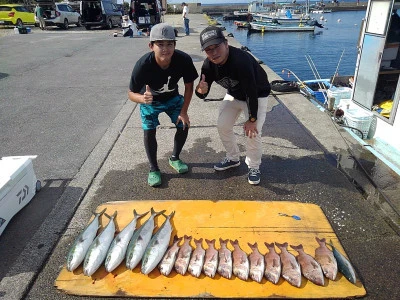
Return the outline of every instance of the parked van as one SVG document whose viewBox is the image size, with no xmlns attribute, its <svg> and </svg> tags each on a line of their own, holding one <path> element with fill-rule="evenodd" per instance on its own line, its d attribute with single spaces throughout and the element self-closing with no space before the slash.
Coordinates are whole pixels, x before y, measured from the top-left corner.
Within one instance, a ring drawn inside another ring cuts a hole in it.
<svg viewBox="0 0 400 300">
<path fill-rule="evenodd" d="M 116 5 L 113 0 L 81 0 L 81 6 L 82 24 L 88 31 L 92 27 L 99 26 L 111 29 L 115 26 L 121 26 L 122 18 L 122 14 Z"/>
<path fill-rule="evenodd" d="M 129 15 L 130 19 L 136 23 L 139 28 L 148 28 L 154 25 L 162 22 L 163 16 L 163 9 L 160 0 L 132 0 L 131 2 Z"/>
</svg>

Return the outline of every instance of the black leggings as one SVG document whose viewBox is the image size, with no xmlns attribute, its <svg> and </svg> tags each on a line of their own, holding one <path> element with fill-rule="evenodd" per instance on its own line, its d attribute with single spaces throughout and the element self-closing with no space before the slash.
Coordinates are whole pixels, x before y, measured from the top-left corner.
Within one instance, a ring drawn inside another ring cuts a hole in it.
<svg viewBox="0 0 400 300">
<path fill-rule="evenodd" d="M 157 150 L 158 146 L 156 138 L 156 129 L 149 130 L 144 130 L 144 144 L 146 152 L 150 165 L 150 171 L 159 171 L 157 159 Z M 175 159 L 179 159 L 179 156 L 186 141 L 188 134 L 188 130 L 187 126 L 184 131 L 183 128 L 178 127 L 174 139 L 174 147 L 173 152 L 171 157 L 175 160 Z"/>
</svg>

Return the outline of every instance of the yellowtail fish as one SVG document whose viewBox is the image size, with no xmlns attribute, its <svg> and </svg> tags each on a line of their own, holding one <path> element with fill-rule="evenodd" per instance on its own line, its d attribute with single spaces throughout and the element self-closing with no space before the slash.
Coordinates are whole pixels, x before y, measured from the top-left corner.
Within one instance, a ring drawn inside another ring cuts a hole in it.
<svg viewBox="0 0 400 300">
<path fill-rule="evenodd" d="M 142 226 L 139 227 L 134 233 L 128 245 L 126 256 L 126 267 L 131 270 L 135 268 L 141 260 L 143 256 L 147 246 L 152 236 L 155 225 L 154 220 L 155 217 L 165 212 L 165 210 L 159 212 L 155 212 L 153 208 L 151 208 L 151 214 L 148 220 L 145 221 Z"/>
<path fill-rule="evenodd" d="M 337 262 L 332 251 L 326 246 L 326 242 L 325 238 L 320 239 L 316 236 L 316 240 L 319 245 L 319 247 L 315 249 L 315 260 L 320 264 L 324 274 L 327 278 L 334 281 L 336 278 L 338 269 Z"/>
<path fill-rule="evenodd" d="M 107 252 L 114 237 L 115 231 L 115 225 L 114 220 L 117 214 L 116 210 L 111 217 L 106 214 L 105 215 L 110 219 L 109 222 L 104 229 L 95 239 L 92 243 L 85 257 L 83 268 L 83 272 L 85 276 L 90 276 L 99 268 L 106 258 Z"/>
<path fill-rule="evenodd" d="M 174 265 L 175 269 L 178 274 L 185 275 L 186 272 L 188 267 L 191 256 L 193 250 L 190 244 L 192 237 L 190 236 L 184 235 L 184 241 L 182 245 L 179 250 L 177 258 Z"/>
<path fill-rule="evenodd" d="M 205 255 L 205 251 L 203 247 L 202 246 L 203 239 L 202 238 L 198 239 L 200 240 L 194 239 L 194 242 L 196 246 L 194 251 L 193 252 L 189 263 L 188 270 L 190 274 L 197 278 L 200 276 L 203 267 Z"/>
<path fill-rule="evenodd" d="M 180 249 L 179 244 L 182 239 L 182 237 L 178 238 L 177 236 L 174 236 L 173 244 L 169 247 L 163 258 L 160 263 L 158 268 L 159 268 L 161 274 L 165 275 L 163 276 L 168 276 L 172 270 L 174 266 L 179 249 Z"/>
<path fill-rule="evenodd" d="M 93 219 L 78 236 L 75 240 L 70 249 L 67 256 L 67 271 L 73 271 L 82 263 L 89 248 L 91 244 L 95 238 L 98 230 L 100 226 L 99 223 L 99 217 L 107 210 L 105 209 L 98 213 L 94 213 L 95 217 Z"/>
<path fill-rule="evenodd" d="M 300 287 L 301 285 L 301 269 L 294 255 L 288 252 L 287 248 L 289 243 L 285 242 L 284 244 L 275 243 L 277 247 L 281 250 L 280 256 L 282 267 L 282 277 L 288 282 L 292 285 L 296 287 Z"/>
<path fill-rule="evenodd" d="M 219 260 L 217 271 L 221 276 L 225 278 L 230 279 L 232 275 L 233 262 L 232 259 L 232 254 L 231 250 L 227 248 L 228 239 L 224 240 L 220 238 L 219 240 L 220 242 L 220 249 L 218 250 Z"/>
<path fill-rule="evenodd" d="M 172 226 L 170 220 L 174 216 L 175 212 L 174 211 L 168 216 L 166 216 L 166 219 L 157 232 L 153 236 L 150 241 L 145 251 L 142 261 L 141 272 L 146 275 L 155 269 L 163 257 L 168 247 L 171 237 L 172 230 Z"/>
<path fill-rule="evenodd" d="M 270 243 L 264 243 L 267 248 L 268 248 L 269 252 L 265 254 L 264 258 L 265 262 L 265 270 L 264 275 L 267 280 L 275 284 L 277 284 L 280 278 L 281 274 L 281 262 L 280 257 L 275 250 L 275 248 L 274 243 L 268 244 Z"/>
<path fill-rule="evenodd" d="M 332 241 L 331 241 L 330 245 L 332 248 L 333 253 L 338 265 L 338 269 L 344 276 L 344 277 L 352 283 L 355 284 L 357 280 L 356 277 L 355 271 L 353 267 L 347 258 L 342 254 L 333 246 Z"/>
<path fill-rule="evenodd" d="M 302 245 L 301 244 L 297 246 L 289 246 L 293 249 L 298 252 L 298 256 L 296 258 L 299 263 L 301 267 L 301 271 L 305 278 L 318 285 L 323 286 L 324 284 L 324 277 L 323 272 L 321 267 L 315 259 L 310 255 L 306 253 L 305 252 Z"/>
<path fill-rule="evenodd" d="M 205 239 L 206 243 L 207 243 L 208 247 L 206 250 L 205 260 L 203 268 L 205 275 L 213 279 L 215 275 L 217 270 L 218 262 L 218 252 L 215 248 L 215 239 L 211 240 Z"/>
<path fill-rule="evenodd" d="M 134 217 L 128 224 L 114 239 L 108 251 L 105 262 L 105 267 L 107 272 L 111 272 L 121 264 L 125 257 L 128 245 L 131 239 L 136 228 L 137 220 L 148 214 L 148 212 L 141 214 L 137 214 L 136 210 L 133 210 Z"/>
<path fill-rule="evenodd" d="M 264 274 L 265 268 L 264 256 L 259 252 L 257 243 L 252 244 L 248 243 L 248 244 L 252 251 L 249 256 L 250 268 L 249 274 L 251 279 L 259 283 L 261 283 Z"/>
<path fill-rule="evenodd" d="M 249 265 L 249 261 L 246 252 L 245 252 L 240 248 L 238 240 L 232 241 L 231 239 L 230 242 L 234 249 L 232 253 L 233 259 L 233 274 L 239 278 L 240 279 L 245 281 L 248 279 L 250 266 Z"/>
</svg>

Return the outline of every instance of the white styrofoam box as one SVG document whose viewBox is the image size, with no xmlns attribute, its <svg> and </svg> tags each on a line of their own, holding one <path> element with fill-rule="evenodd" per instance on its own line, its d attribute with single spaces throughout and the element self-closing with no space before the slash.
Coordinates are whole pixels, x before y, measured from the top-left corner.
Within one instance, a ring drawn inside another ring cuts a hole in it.
<svg viewBox="0 0 400 300">
<path fill-rule="evenodd" d="M 33 169 L 32 159 L 36 158 L 36 156 L 14 156 L 10 157 L 3 157 L 0 161 L 0 236 L 12 217 L 31 201 L 31 200 L 36 193 L 37 179 Z"/>
<path fill-rule="evenodd" d="M 331 86 L 327 91 L 327 96 L 330 97 L 334 97 L 335 99 L 335 107 L 337 107 L 341 99 L 347 99 L 351 98 L 352 89 L 347 87 L 339 87 Z"/>
</svg>

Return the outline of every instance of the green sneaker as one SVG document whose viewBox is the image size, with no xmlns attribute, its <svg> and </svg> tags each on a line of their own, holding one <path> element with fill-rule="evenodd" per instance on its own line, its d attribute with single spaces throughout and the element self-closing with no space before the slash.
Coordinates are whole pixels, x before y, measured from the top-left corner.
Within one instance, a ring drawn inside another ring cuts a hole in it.
<svg viewBox="0 0 400 300">
<path fill-rule="evenodd" d="M 177 171 L 179 173 L 184 173 L 188 172 L 188 168 L 187 164 L 185 164 L 182 160 L 178 160 L 174 161 L 170 159 L 169 158 L 169 163 L 171 167 Z"/>
<path fill-rule="evenodd" d="M 161 185 L 162 181 L 161 180 L 161 172 L 159 171 L 150 171 L 148 177 L 148 184 L 152 187 Z"/>
</svg>

